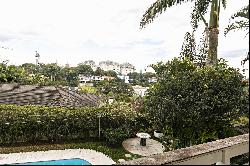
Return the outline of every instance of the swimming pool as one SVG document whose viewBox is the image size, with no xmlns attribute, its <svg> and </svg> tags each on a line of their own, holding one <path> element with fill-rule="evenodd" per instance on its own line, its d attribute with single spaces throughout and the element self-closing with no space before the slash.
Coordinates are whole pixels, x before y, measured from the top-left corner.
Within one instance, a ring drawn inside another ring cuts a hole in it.
<svg viewBox="0 0 250 166">
<path fill-rule="evenodd" d="M 64 159 L 62 160 L 58 160 L 42 161 L 36 162 L 20 163 L 14 165 L 91 165 L 90 163 L 85 160 L 81 159 Z"/>
</svg>

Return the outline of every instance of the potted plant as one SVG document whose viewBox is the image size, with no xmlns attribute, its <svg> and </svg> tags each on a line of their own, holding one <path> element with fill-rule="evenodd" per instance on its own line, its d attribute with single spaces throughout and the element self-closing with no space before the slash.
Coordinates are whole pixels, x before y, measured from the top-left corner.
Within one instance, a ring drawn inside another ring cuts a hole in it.
<svg viewBox="0 0 250 166">
<path fill-rule="evenodd" d="M 162 125 L 158 125 L 154 127 L 155 129 L 154 131 L 154 135 L 155 137 L 160 139 L 161 138 L 164 136 L 163 131 L 163 127 L 160 126 Z"/>
</svg>

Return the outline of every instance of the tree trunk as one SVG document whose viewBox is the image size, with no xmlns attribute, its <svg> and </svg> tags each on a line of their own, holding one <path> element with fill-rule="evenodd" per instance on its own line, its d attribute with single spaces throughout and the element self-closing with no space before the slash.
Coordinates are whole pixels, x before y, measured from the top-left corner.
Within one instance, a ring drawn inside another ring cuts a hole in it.
<svg viewBox="0 0 250 166">
<path fill-rule="evenodd" d="M 216 0 L 212 0 L 210 15 L 209 28 L 208 26 L 209 32 L 209 47 L 207 60 L 207 64 L 209 65 L 213 65 L 217 64 L 217 55 L 218 39 L 219 29 L 218 31 L 219 23 L 219 19 L 220 5 L 221 1 Z"/>
<path fill-rule="evenodd" d="M 218 28 L 211 28 L 209 31 L 209 48 L 207 62 L 208 65 L 212 65 L 217 64 L 217 56 L 218 40 L 218 36 L 219 32 Z"/>
</svg>

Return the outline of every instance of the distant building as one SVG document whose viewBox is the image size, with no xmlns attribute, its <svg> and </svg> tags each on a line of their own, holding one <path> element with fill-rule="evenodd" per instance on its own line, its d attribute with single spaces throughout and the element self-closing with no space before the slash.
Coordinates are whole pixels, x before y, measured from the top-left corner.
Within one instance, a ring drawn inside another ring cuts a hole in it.
<svg viewBox="0 0 250 166">
<path fill-rule="evenodd" d="M 143 97 L 143 95 L 144 97 L 146 93 L 149 88 L 150 87 L 144 87 L 137 85 L 136 86 L 132 86 L 133 89 L 135 93 Z"/>
<path fill-rule="evenodd" d="M 99 63 L 99 66 L 102 70 L 107 71 L 111 71 L 109 70 L 114 71 L 117 73 L 120 73 L 120 67 L 119 63 L 111 61 L 102 61 Z"/>
<path fill-rule="evenodd" d="M 86 83 L 92 82 L 91 81 L 91 77 L 79 74 L 81 75 L 77 76 L 79 77 L 79 81 L 81 84 Z"/>
<path fill-rule="evenodd" d="M 114 77 L 106 76 L 86 76 L 81 74 L 80 73 L 78 77 L 79 79 L 80 86 L 84 85 L 89 84 L 94 81 L 101 81 L 105 80 L 109 81 L 114 79 Z"/>
<path fill-rule="evenodd" d="M 129 75 L 127 74 L 131 73 L 135 72 L 135 66 L 131 65 L 133 64 L 128 63 L 124 63 L 120 65 L 120 73 L 123 75 Z"/>
<path fill-rule="evenodd" d="M 117 73 L 115 74 L 128 75 L 130 73 L 132 73 L 136 71 L 135 66 L 131 65 L 133 64 L 127 63 L 119 64 L 119 63 L 111 61 L 107 60 L 109 61 L 102 61 L 98 64 L 100 65 L 96 65 L 94 61 L 93 60 L 90 60 L 86 61 L 82 64 L 89 65 L 94 71 L 98 68 L 96 67 L 100 67 L 102 70 L 107 71 L 113 71 Z"/>
<path fill-rule="evenodd" d="M 115 79 L 115 77 L 107 76 L 102 76 L 104 80 L 110 81 L 114 79 Z"/>
<path fill-rule="evenodd" d="M 156 77 L 152 77 L 148 79 L 149 84 L 150 83 L 154 83 L 157 82 L 157 78 Z"/>
<path fill-rule="evenodd" d="M 129 76 L 121 75 L 117 75 L 117 77 L 123 80 L 124 80 L 125 83 L 129 83 Z"/>
<path fill-rule="evenodd" d="M 103 81 L 105 79 L 101 76 L 91 76 L 91 81 Z"/>
</svg>

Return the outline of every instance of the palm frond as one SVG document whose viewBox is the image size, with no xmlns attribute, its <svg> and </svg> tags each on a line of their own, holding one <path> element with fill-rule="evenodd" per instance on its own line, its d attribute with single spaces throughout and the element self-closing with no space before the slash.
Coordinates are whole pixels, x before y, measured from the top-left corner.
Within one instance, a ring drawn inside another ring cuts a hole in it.
<svg viewBox="0 0 250 166">
<path fill-rule="evenodd" d="M 226 27 L 224 33 L 225 37 L 228 33 L 228 32 L 238 30 L 248 30 L 249 28 L 249 5 L 242 8 L 242 9 L 231 16 L 230 23 L 227 27 L 227 29 Z M 249 33 L 248 31 L 247 35 Z"/>
<path fill-rule="evenodd" d="M 144 14 L 142 18 L 140 23 L 140 27 L 143 28 L 148 24 L 154 21 L 155 18 L 164 11 L 168 8 L 172 6 L 180 4 L 184 2 L 192 1 L 194 0 L 155 0 L 157 1 L 153 3 L 147 10 Z"/>
<path fill-rule="evenodd" d="M 193 10 L 191 14 L 191 24 L 194 30 L 198 27 L 198 22 L 203 18 L 200 16 L 204 16 L 207 13 L 210 2 L 210 0 L 197 0 L 195 3 Z"/>
<path fill-rule="evenodd" d="M 227 0 L 222 0 L 222 4 L 224 9 L 225 9 L 227 4 Z"/>
<path fill-rule="evenodd" d="M 249 29 L 249 20 L 244 21 L 242 20 L 238 21 L 236 21 L 230 24 L 229 24 L 227 28 L 225 28 L 224 34 L 225 36 L 231 31 L 244 30 L 245 31 Z"/>
<path fill-rule="evenodd" d="M 242 8 L 242 9 L 231 16 L 231 19 L 240 18 L 240 17 L 243 18 L 249 19 L 249 5 Z"/>
</svg>

